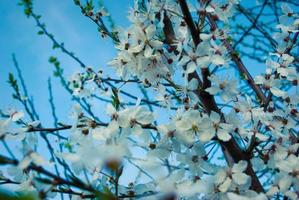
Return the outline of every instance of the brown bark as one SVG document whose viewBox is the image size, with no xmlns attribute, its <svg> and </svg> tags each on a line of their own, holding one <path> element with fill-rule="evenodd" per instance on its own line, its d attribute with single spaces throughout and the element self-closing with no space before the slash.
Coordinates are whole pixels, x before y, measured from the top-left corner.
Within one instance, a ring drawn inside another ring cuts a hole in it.
<svg viewBox="0 0 299 200">
<path fill-rule="evenodd" d="M 239 160 L 244 160 L 248 161 L 248 165 L 246 171 L 245 171 L 252 179 L 251 185 L 251 189 L 257 192 L 263 192 L 264 190 L 255 172 L 254 171 L 250 162 L 250 156 L 238 146 L 237 142 L 233 138 L 227 142 L 219 141 L 220 144 L 228 164 L 231 166 L 235 163 L 241 161 Z M 209 69 L 208 68 L 204 69 L 201 69 L 203 79 L 201 87 L 198 91 L 200 99 L 206 110 L 209 114 L 212 111 L 218 112 L 222 117 L 222 114 L 217 105 L 213 96 L 208 93 L 204 91 L 207 87 L 210 87 L 211 83 L 208 78 L 210 74 Z M 186 22 L 189 28 L 191 35 L 196 47 L 201 41 L 199 36 L 199 32 L 195 26 L 187 5 L 186 0 L 179 0 L 179 3 Z M 244 73 L 248 73 L 250 77 L 250 83 L 254 83 L 252 78 L 244 65 L 240 61 L 238 57 L 231 57 L 236 62 L 240 68 Z M 261 99 L 262 102 L 264 102 L 266 98 L 259 88 L 255 85 L 253 89 L 257 92 L 257 94 Z M 224 118 L 221 119 L 224 120 Z"/>
</svg>

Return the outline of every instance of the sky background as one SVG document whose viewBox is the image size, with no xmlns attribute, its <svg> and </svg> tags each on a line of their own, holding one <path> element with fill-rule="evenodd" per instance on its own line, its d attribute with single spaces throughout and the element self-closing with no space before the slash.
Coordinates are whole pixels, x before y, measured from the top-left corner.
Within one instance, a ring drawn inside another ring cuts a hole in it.
<svg viewBox="0 0 299 200">
<path fill-rule="evenodd" d="M 0 94 L 0 108 L 4 110 L 8 108 L 18 107 L 18 103 L 11 98 L 11 90 L 7 82 L 9 72 L 16 72 L 13 66 L 12 55 L 14 52 L 23 74 L 29 92 L 34 98 L 36 108 L 41 117 L 42 121 L 47 124 L 48 119 L 50 112 L 48 101 L 48 96 L 47 81 L 50 76 L 52 79 L 55 103 L 58 107 L 58 115 L 63 118 L 67 117 L 72 104 L 70 102 L 70 95 L 62 88 L 58 79 L 53 76 L 54 67 L 48 61 L 49 56 L 56 56 L 60 61 L 66 75 L 69 76 L 73 73 L 81 70 L 78 64 L 58 50 L 52 50 L 52 44 L 46 36 L 41 36 L 37 35 L 38 29 L 33 19 L 26 17 L 23 13 L 23 8 L 17 5 L 18 0 L 0 0 Z M 34 11 L 38 14 L 43 15 L 41 20 L 45 23 L 49 32 L 53 33 L 57 40 L 64 43 L 66 48 L 72 51 L 86 64 L 97 70 L 101 67 L 105 67 L 107 62 L 112 59 L 115 53 L 111 39 L 102 39 L 98 33 L 96 25 L 91 21 L 81 14 L 80 8 L 76 7 L 71 0 L 53 0 L 49 1 L 39 0 L 34 0 Z M 111 13 L 117 25 L 128 26 L 127 13 L 132 1 L 128 0 L 111 0 L 103 2 Z"/>
</svg>

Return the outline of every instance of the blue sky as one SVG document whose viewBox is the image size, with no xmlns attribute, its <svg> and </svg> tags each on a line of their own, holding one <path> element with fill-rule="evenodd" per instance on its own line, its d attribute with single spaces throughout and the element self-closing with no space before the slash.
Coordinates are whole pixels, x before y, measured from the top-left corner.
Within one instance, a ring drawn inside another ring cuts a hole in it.
<svg viewBox="0 0 299 200">
<path fill-rule="evenodd" d="M 27 18 L 23 13 L 23 8 L 17 5 L 18 1 L 14 0 L 1 0 L 0 3 L 0 45 L 0 90 L 1 94 L 0 103 L 0 108 L 4 109 L 16 107 L 19 104 L 11 98 L 11 90 L 7 84 L 8 72 L 15 72 L 12 60 L 12 53 L 15 53 L 20 66 L 29 91 L 34 97 L 36 103 L 36 107 L 41 116 L 42 121 L 47 121 L 50 113 L 48 102 L 47 80 L 53 73 L 54 67 L 48 63 L 48 58 L 53 55 L 57 57 L 61 61 L 61 65 L 65 70 L 66 76 L 80 70 L 80 67 L 72 60 L 58 50 L 52 50 L 52 43 L 44 36 L 40 36 L 36 34 L 38 30 L 33 19 Z M 53 0 L 49 1 L 35 0 L 34 5 L 35 12 L 42 15 L 42 21 L 46 24 L 49 31 L 53 33 L 58 41 L 64 42 L 65 46 L 77 55 L 82 61 L 96 70 L 103 66 L 114 57 L 115 53 L 111 40 L 100 38 L 96 25 L 82 15 L 79 8 L 75 6 L 71 0 Z M 117 24 L 124 26 L 128 25 L 127 14 L 129 6 L 133 4 L 131 0 L 106 0 L 104 3 L 112 14 L 113 18 Z M 53 89 L 56 97 L 55 99 L 60 117 L 66 118 L 71 107 L 70 101 L 70 97 L 60 85 L 59 80 L 54 77 L 52 77 Z"/>
</svg>

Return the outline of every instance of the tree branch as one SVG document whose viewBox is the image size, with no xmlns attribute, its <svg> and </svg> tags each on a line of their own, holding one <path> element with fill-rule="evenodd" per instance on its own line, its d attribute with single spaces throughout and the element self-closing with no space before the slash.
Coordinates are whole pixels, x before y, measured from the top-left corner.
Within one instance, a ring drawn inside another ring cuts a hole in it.
<svg viewBox="0 0 299 200">
<path fill-rule="evenodd" d="M 266 102 L 266 97 L 259 86 L 255 84 L 253 77 L 251 75 L 245 66 L 240 58 L 235 52 L 230 44 L 225 37 L 224 39 L 223 37 L 222 41 L 224 45 L 227 49 L 231 57 L 231 58 L 235 63 L 240 72 L 245 76 L 245 78 L 260 100 L 262 104 L 265 104 Z M 213 18 L 212 18 L 210 14 L 208 14 L 208 19 L 211 25 L 212 29 L 216 30 L 217 29 L 218 29 L 217 25 Z M 223 34 L 224 34 L 223 31 L 219 31 Z"/>
</svg>

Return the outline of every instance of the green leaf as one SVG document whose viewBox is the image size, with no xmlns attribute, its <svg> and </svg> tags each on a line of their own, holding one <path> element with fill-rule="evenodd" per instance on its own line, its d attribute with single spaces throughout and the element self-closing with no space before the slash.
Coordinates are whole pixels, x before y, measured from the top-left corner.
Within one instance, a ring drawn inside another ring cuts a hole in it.
<svg viewBox="0 0 299 200">
<path fill-rule="evenodd" d="M 53 56 L 52 55 L 49 59 L 50 64 L 51 63 L 55 63 L 57 60 L 57 58 Z"/>
<path fill-rule="evenodd" d="M 57 59 L 56 57 L 52 56 L 49 58 L 49 62 L 53 64 L 56 68 L 59 68 L 60 64 L 60 63 Z"/>
<path fill-rule="evenodd" d="M 59 48 L 59 45 L 55 43 L 54 43 L 52 47 L 53 49 L 58 48 Z"/>
<path fill-rule="evenodd" d="M 42 31 L 38 31 L 37 35 L 38 34 L 39 35 L 43 35 L 45 33 Z"/>
<path fill-rule="evenodd" d="M 67 143 L 64 143 L 64 147 L 68 149 L 70 153 L 71 151 L 72 153 L 72 146 L 69 142 L 65 142 Z"/>
<path fill-rule="evenodd" d="M 239 74 L 241 79 L 246 80 L 248 80 L 248 78 L 246 74 L 245 73 L 241 73 L 241 71 Z"/>
<path fill-rule="evenodd" d="M 14 84 L 16 82 L 12 73 L 9 73 L 9 83 Z"/>
<path fill-rule="evenodd" d="M 93 2 L 94 1 L 91 0 L 87 1 L 87 2 L 84 9 L 85 12 L 89 12 L 93 10 L 94 9 Z"/>
<path fill-rule="evenodd" d="M 19 96 L 20 98 L 19 86 L 18 88 L 17 80 L 15 80 L 14 75 L 11 73 L 9 73 L 8 82 L 12 88 L 13 88 L 16 93 L 16 94 L 13 95 L 13 98 L 18 99 Z"/>
<path fill-rule="evenodd" d="M 57 69 L 60 65 L 60 62 L 56 61 L 54 64 Z"/>
<path fill-rule="evenodd" d="M 32 12 L 31 8 L 25 8 L 24 11 L 25 14 L 28 18 L 32 13 Z"/>
<path fill-rule="evenodd" d="M 74 0 L 74 4 L 76 5 L 80 5 L 80 0 Z"/>
<path fill-rule="evenodd" d="M 229 36 L 228 38 L 227 36 L 227 40 L 230 44 L 233 40 L 233 38 Z"/>
<path fill-rule="evenodd" d="M 234 51 L 232 53 L 233 56 L 239 57 L 240 54 L 238 53 L 240 52 Z"/>
</svg>

